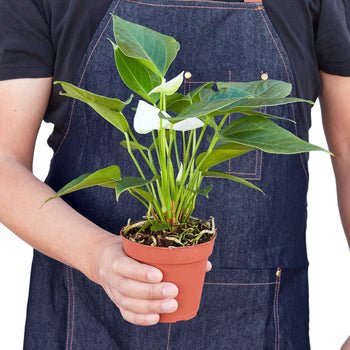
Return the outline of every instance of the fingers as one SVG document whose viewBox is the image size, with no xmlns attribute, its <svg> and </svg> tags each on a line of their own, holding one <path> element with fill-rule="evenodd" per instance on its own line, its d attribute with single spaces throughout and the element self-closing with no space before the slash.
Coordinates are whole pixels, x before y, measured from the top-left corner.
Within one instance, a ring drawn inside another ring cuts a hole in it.
<svg viewBox="0 0 350 350">
<path fill-rule="evenodd" d="M 174 312 L 178 307 L 178 302 L 174 299 L 152 300 L 135 299 L 125 296 L 116 291 L 113 291 L 113 300 L 118 307 L 123 309 L 129 311 L 133 312 L 137 314 L 152 314 L 167 313 Z"/>
<path fill-rule="evenodd" d="M 162 272 L 158 269 L 148 265 L 140 263 L 137 261 L 123 254 L 122 256 L 115 260 L 112 267 L 114 271 L 118 275 L 140 281 L 151 283 L 160 282 L 163 277 Z"/>
<path fill-rule="evenodd" d="M 168 282 L 154 283 L 148 283 L 142 282 L 119 276 L 115 280 L 115 289 L 117 289 L 120 294 L 133 298 L 148 300 L 160 299 L 169 298 L 175 298 L 178 293 L 178 289 L 176 285 L 172 283 Z"/>
<path fill-rule="evenodd" d="M 212 267 L 212 265 L 210 261 L 208 261 L 207 264 L 206 268 L 206 272 L 207 272 L 211 271 Z"/>
<path fill-rule="evenodd" d="M 160 318 L 159 314 L 139 314 L 120 308 L 120 310 L 121 314 L 124 319 L 125 320 L 133 324 L 143 326 L 148 326 L 153 325 L 158 323 Z"/>
</svg>

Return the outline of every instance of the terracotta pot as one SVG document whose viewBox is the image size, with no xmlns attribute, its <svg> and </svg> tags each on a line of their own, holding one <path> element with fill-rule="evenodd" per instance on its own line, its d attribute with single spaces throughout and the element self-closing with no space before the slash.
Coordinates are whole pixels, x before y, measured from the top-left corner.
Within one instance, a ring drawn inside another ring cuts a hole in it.
<svg viewBox="0 0 350 350">
<path fill-rule="evenodd" d="M 179 321 L 192 319 L 196 316 L 199 309 L 206 271 L 207 262 L 209 257 L 212 253 L 216 237 L 205 243 L 202 243 L 195 246 L 181 247 L 154 247 L 133 242 L 124 237 L 121 233 L 124 251 L 130 257 L 141 262 L 155 267 L 162 271 L 163 275 L 163 282 L 171 282 L 177 285 L 179 292 L 176 298 L 178 304 L 178 308 L 175 312 L 160 314 L 160 323 L 173 323 Z"/>
</svg>

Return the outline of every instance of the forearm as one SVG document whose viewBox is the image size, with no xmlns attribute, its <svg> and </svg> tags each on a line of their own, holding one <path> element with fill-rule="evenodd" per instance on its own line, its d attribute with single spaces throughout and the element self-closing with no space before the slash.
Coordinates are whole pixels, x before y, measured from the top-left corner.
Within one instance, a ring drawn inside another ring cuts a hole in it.
<svg viewBox="0 0 350 350">
<path fill-rule="evenodd" d="M 15 159 L 0 160 L 0 221 L 27 243 L 39 251 L 55 259 L 73 267 L 81 271 L 90 278 L 93 279 L 94 274 L 92 270 L 94 254 L 100 242 L 110 239 L 112 234 L 102 229 L 84 217 L 59 198 L 49 202 L 40 208 L 45 199 L 53 195 L 54 191 L 48 186 L 36 178 L 29 169 Z"/>
<path fill-rule="evenodd" d="M 339 210 L 344 230 L 350 248 L 350 155 L 337 154 L 336 152 L 336 156 L 332 158 L 332 162 L 335 175 L 336 179 L 337 190 L 337 194 Z"/>
</svg>

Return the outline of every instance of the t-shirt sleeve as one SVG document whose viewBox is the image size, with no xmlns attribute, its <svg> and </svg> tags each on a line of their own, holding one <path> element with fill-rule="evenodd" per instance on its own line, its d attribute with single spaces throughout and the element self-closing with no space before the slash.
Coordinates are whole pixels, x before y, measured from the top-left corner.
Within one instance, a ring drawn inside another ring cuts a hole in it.
<svg viewBox="0 0 350 350">
<path fill-rule="evenodd" d="M 20 78 L 35 78 L 52 76 L 54 63 L 54 51 L 50 35 L 50 27 L 43 8 L 40 8 L 40 2 L 37 3 L 33 0 L 0 0 L 0 80 Z"/>
<path fill-rule="evenodd" d="M 318 26 L 316 32 L 315 48 L 318 58 L 320 70 L 330 74 L 346 76 L 350 76 L 350 0 L 320 0 L 320 12 Z"/>
</svg>

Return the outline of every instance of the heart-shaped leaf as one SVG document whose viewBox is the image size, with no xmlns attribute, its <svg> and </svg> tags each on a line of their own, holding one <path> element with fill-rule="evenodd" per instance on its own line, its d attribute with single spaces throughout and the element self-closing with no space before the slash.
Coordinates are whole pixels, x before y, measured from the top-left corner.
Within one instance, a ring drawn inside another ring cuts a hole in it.
<svg viewBox="0 0 350 350">
<path fill-rule="evenodd" d="M 59 81 L 55 81 L 54 84 L 60 84 L 65 91 L 66 92 L 61 92 L 61 95 L 79 100 L 87 104 L 106 120 L 119 130 L 124 133 L 129 130 L 129 125 L 125 117 L 121 112 L 125 107 L 127 105 L 132 101 L 133 95 L 130 96 L 128 100 L 124 102 L 116 98 L 110 98 L 103 96 L 97 95 L 83 89 L 77 87 L 72 84 L 65 82 Z"/>
<path fill-rule="evenodd" d="M 146 100 L 151 103 L 155 103 L 159 98 L 159 94 L 155 94 L 151 96 L 147 93 L 152 89 L 157 86 L 161 83 L 161 78 L 152 71 L 145 66 L 137 59 L 125 55 L 116 44 L 112 42 L 114 50 L 116 65 L 120 76 L 124 83 L 132 90 Z"/>
<path fill-rule="evenodd" d="M 171 36 L 165 35 L 147 27 L 126 20 L 116 15 L 113 15 L 113 26 L 115 41 L 125 55 L 131 57 L 138 59 L 145 66 L 163 79 L 170 65 L 175 58 L 180 48 L 180 44 Z"/>
</svg>

